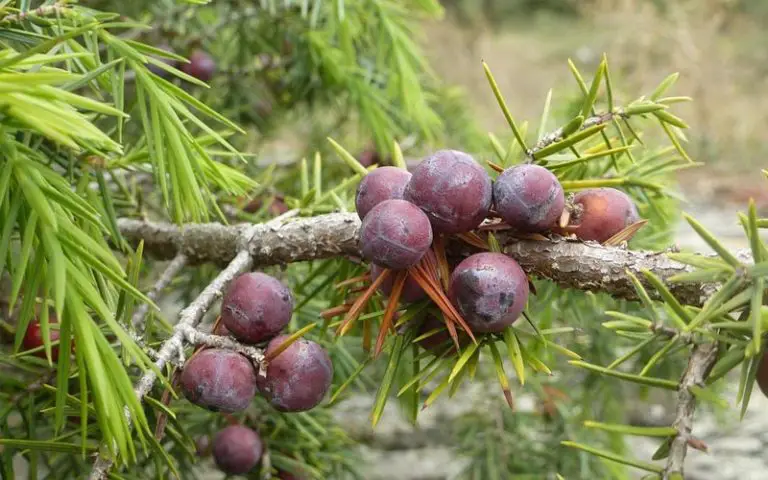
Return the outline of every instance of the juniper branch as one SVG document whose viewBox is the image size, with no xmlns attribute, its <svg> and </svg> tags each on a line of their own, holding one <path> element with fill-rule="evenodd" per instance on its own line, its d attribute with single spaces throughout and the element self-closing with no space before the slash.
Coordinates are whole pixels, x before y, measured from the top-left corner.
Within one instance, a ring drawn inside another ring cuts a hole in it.
<svg viewBox="0 0 768 480">
<path fill-rule="evenodd" d="M 17 13 L 7 15 L 0 19 L 0 23 L 10 23 L 23 21 L 29 17 L 40 17 L 64 13 L 69 7 L 63 2 L 58 2 L 52 5 L 44 5 L 32 10 L 24 11 L 20 11 Z"/>
<path fill-rule="evenodd" d="M 230 283 L 236 276 L 250 269 L 253 264 L 252 258 L 248 252 L 244 250 L 235 256 L 231 263 L 205 288 L 195 300 L 180 313 L 179 320 L 172 335 L 163 344 L 158 353 L 158 357 L 154 364 L 158 370 L 162 370 L 174 355 L 178 355 L 183 348 L 187 333 L 187 329 L 195 327 Z M 90 480 L 100 480 L 105 479 L 114 461 L 108 456 L 102 454 L 97 460 L 89 477 Z M 150 391 L 157 378 L 154 370 L 148 370 L 138 382 L 135 388 L 136 395 L 141 399 Z M 130 414 L 126 413 L 129 423 L 131 422 Z"/>
<path fill-rule="evenodd" d="M 208 347 L 232 350 L 245 356 L 251 359 L 254 364 L 258 366 L 260 371 L 264 370 L 261 365 L 264 361 L 264 353 L 262 350 L 252 346 L 242 344 L 227 336 L 222 336 L 204 333 L 191 326 L 187 325 L 181 328 L 187 342 L 193 345 L 198 346 L 204 345 Z"/>
<path fill-rule="evenodd" d="M 683 477 L 684 462 L 690 440 L 696 404 L 696 399 L 690 388 L 694 386 L 703 386 L 706 378 L 717 359 L 717 344 L 698 344 L 693 350 L 686 369 L 680 382 L 675 420 L 672 426 L 678 431 L 670 446 L 670 450 L 663 476 L 664 480 Z"/>
<path fill-rule="evenodd" d="M 525 152 L 526 157 L 528 161 L 532 161 L 536 153 L 544 148 L 565 138 L 565 134 L 564 127 L 560 127 L 544 136 L 532 147 Z M 607 123 L 619 118 L 626 118 L 626 115 L 623 111 L 619 110 L 615 112 L 608 112 L 590 117 L 585 120 L 576 132 L 571 133 L 577 133 L 588 128 Z"/>
<path fill-rule="evenodd" d="M 183 254 L 178 254 L 167 267 L 155 284 L 151 290 L 147 293 L 146 297 L 154 302 L 162 291 L 170 284 L 173 279 L 187 263 L 187 257 Z M 140 331 L 143 331 L 144 319 L 148 312 L 149 308 L 149 304 L 143 302 L 137 309 L 133 315 L 131 321 L 131 325 Z"/>
<path fill-rule="evenodd" d="M 327 258 L 344 255 L 359 257 L 358 237 L 360 225 L 359 217 L 353 213 L 336 213 L 312 217 L 295 219 L 283 225 L 279 230 L 266 224 L 252 226 L 247 224 L 228 226 L 217 224 L 193 224 L 182 227 L 169 224 L 120 219 L 118 225 L 123 236 L 134 245 L 143 239 L 145 252 L 158 258 L 172 258 L 179 253 L 187 255 L 191 263 L 212 263 L 225 264 L 236 255 L 238 240 L 246 229 L 252 228 L 253 235 L 248 242 L 248 248 L 256 265 L 264 266 Z M 616 247 L 607 247 L 591 242 L 586 243 L 559 238 L 547 241 L 518 240 L 508 235 L 499 234 L 498 238 L 506 253 L 516 260 L 528 274 L 553 281 L 562 286 L 586 291 L 605 292 L 617 298 L 637 300 L 636 292 L 625 271 L 630 271 L 643 281 L 642 270 L 648 270 L 664 280 L 678 274 L 692 271 L 693 267 L 671 260 L 661 252 L 634 251 Z M 705 283 L 669 283 L 669 289 L 684 304 L 699 306 L 715 291 L 717 285 Z M 448 247 L 451 255 L 467 255 L 477 250 L 461 242 L 455 241 Z M 649 295 L 658 299 L 656 291 L 649 286 Z M 749 262 L 749 255 L 741 251 L 740 257 Z"/>
<path fill-rule="evenodd" d="M 259 364 L 263 362 L 263 352 L 255 348 L 242 345 L 229 339 L 196 331 L 197 326 L 205 314 L 222 295 L 235 277 L 251 269 L 254 264 L 254 259 L 248 248 L 261 231 L 278 232 L 280 223 L 296 215 L 299 211 L 291 210 L 262 225 L 238 228 L 238 237 L 230 239 L 237 251 L 227 266 L 203 290 L 196 299 L 180 312 L 178 321 L 171 336 L 163 342 L 154 365 L 160 371 L 176 356 L 183 357 L 184 343 L 201 344 L 223 348 L 229 348 L 244 354 Z M 88 480 L 104 480 L 113 464 L 113 459 L 102 453 L 95 462 Z M 148 370 L 137 383 L 134 390 L 140 402 L 151 389 L 157 379 L 155 370 Z M 181 257 L 187 257 L 182 253 L 175 256 L 175 261 L 182 263 Z M 130 415 L 126 409 L 125 413 L 129 426 L 131 422 Z M 263 368 L 261 364 L 258 372 L 263 375 Z"/>
</svg>

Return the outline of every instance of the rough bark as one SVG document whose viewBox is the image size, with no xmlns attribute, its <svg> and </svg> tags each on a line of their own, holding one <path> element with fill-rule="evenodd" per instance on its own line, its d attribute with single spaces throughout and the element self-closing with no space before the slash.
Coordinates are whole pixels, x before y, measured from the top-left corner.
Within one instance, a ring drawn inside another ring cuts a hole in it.
<svg viewBox="0 0 768 480">
<path fill-rule="evenodd" d="M 169 259 L 180 253 L 186 255 L 192 264 L 210 262 L 226 265 L 237 253 L 239 238 L 250 228 L 247 246 L 255 265 L 263 266 L 326 258 L 342 255 L 359 256 L 358 238 L 360 222 L 355 213 L 336 213 L 307 218 L 295 218 L 278 228 L 271 224 L 225 226 L 218 224 L 202 224 L 188 225 L 182 228 L 174 225 L 121 219 L 118 224 L 123 236 L 134 244 L 143 239 L 145 251 L 158 258 Z M 638 298 L 625 271 L 630 271 L 644 282 L 643 270 L 651 271 L 663 280 L 677 274 L 692 271 L 691 267 L 672 260 L 661 252 L 636 251 L 562 239 L 547 241 L 517 240 L 508 236 L 498 235 L 506 253 L 518 261 L 525 271 L 534 276 L 551 280 L 564 287 L 597 292 L 606 292 L 616 297 L 632 300 Z M 698 306 L 715 290 L 712 284 L 687 283 L 668 285 L 681 302 Z M 473 252 L 472 248 L 461 242 L 453 242 L 449 248 L 451 252 L 465 255 Z M 655 291 L 649 287 L 649 293 L 654 297 Z"/>
<path fill-rule="evenodd" d="M 702 344 L 695 347 L 689 360 L 688 365 L 681 379 L 678 391 L 678 399 L 675 419 L 673 426 L 677 431 L 677 436 L 672 440 L 663 479 L 683 478 L 684 463 L 693 425 L 693 421 L 696 405 L 696 399 L 690 388 L 694 386 L 704 387 L 704 381 L 717 360 L 717 344 Z"/>
</svg>

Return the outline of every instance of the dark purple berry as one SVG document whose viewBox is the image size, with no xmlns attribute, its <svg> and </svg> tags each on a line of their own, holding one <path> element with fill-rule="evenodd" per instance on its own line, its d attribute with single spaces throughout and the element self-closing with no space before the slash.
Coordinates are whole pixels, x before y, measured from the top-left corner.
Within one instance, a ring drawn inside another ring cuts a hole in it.
<svg viewBox="0 0 768 480">
<path fill-rule="evenodd" d="M 764 396 L 768 397 L 768 353 L 763 353 L 759 362 L 756 374 L 756 381 L 760 390 Z"/>
<path fill-rule="evenodd" d="M 596 241 L 602 243 L 640 219 L 638 212 L 630 197 L 623 192 L 613 188 L 597 188 L 580 191 L 574 197 L 573 202 L 576 208 L 571 216 L 569 225 L 562 230 L 566 232 L 575 234 L 579 239 Z"/>
<path fill-rule="evenodd" d="M 218 411 L 230 413 L 244 410 L 251 402 L 256 392 L 256 372 L 250 360 L 238 353 L 228 350 L 210 348 L 199 351 L 185 363 L 180 379 L 181 390 L 189 401 L 199 406 L 212 411 Z"/>
<path fill-rule="evenodd" d="M 216 63 L 210 55 L 201 50 L 194 50 L 189 57 L 189 63 L 182 63 L 181 70 L 185 73 L 204 82 L 209 82 L 213 77 L 216 71 Z"/>
<path fill-rule="evenodd" d="M 387 268 L 396 269 L 405 269 L 417 264 L 430 247 L 433 239 L 432 229 L 428 218 L 418 207 L 404 200 L 386 200 L 375 206 L 363 220 L 360 232 L 361 249 L 363 257 L 371 262 Z"/>
<path fill-rule="evenodd" d="M 274 277 L 260 272 L 252 272 L 239 275 L 230 285 L 222 301 L 221 316 L 221 322 L 229 331 L 231 335 L 246 343 L 257 343 L 268 339 L 280 333 L 290 321 L 293 308 L 293 297 L 289 289 Z"/>
<path fill-rule="evenodd" d="M 460 233 L 467 232 L 477 227 L 486 217 L 492 204 L 492 181 L 487 172 L 468 154 L 454 150 L 440 150 L 420 162 L 413 171 L 413 175 L 405 189 L 403 198 L 415 204 L 427 214 L 436 233 Z"/>
<path fill-rule="evenodd" d="M 526 233 L 536 233 L 546 231 L 555 225 L 561 216 L 565 205 L 565 198 L 563 188 L 555 175 L 545 168 L 537 165 L 525 164 L 507 169 L 498 176 L 493 186 L 493 197 L 496 211 L 506 223 L 518 231 Z"/>
<path fill-rule="evenodd" d="M 44 346 L 42 329 L 39 321 L 35 319 L 29 323 L 22 341 L 22 344 L 25 350 L 31 350 Z M 60 339 L 60 330 L 50 327 L 50 325 L 58 323 L 55 314 L 49 314 L 49 338 L 52 343 Z M 51 351 L 51 360 L 57 363 L 59 354 L 59 346 L 52 346 Z M 33 355 L 42 358 L 47 358 L 44 348 L 35 352 Z"/>
<path fill-rule="evenodd" d="M 529 292 L 528 278 L 516 261 L 500 253 L 482 252 L 471 256 L 462 261 L 452 273 L 449 291 L 449 296 L 452 302 L 474 333 L 500 332 L 515 322 L 525 308 Z"/>
<path fill-rule="evenodd" d="M 213 457 L 216 464 L 222 472 L 232 475 L 244 474 L 253 470 L 260 463 L 264 448 L 261 438 L 253 429 L 240 425 L 231 425 L 219 431 L 213 440 Z"/>
<path fill-rule="evenodd" d="M 411 173 L 406 170 L 400 168 L 388 166 L 377 168 L 365 176 L 358 185 L 356 197 L 356 210 L 362 220 L 374 206 L 386 200 L 397 199 L 402 199 L 404 190 L 406 185 L 411 178 Z"/>
<path fill-rule="evenodd" d="M 333 368 L 330 358 L 325 350 L 318 344 L 312 341 L 300 338 L 268 363 L 266 377 L 259 376 L 257 380 L 259 391 L 276 410 L 284 412 L 298 412 L 312 409 L 322 401 L 330 387 L 333 375 Z M 281 335 L 271 340 L 266 351 L 266 355 L 270 355 L 288 339 L 289 335 Z"/>
</svg>

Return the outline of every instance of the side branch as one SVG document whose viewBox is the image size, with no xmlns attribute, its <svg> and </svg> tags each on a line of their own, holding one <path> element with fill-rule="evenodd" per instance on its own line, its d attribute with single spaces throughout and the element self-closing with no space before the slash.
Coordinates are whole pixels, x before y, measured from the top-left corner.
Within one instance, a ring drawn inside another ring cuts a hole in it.
<svg viewBox="0 0 768 480">
<path fill-rule="evenodd" d="M 536 153 L 548 146 L 564 139 L 566 134 L 563 126 L 546 135 L 536 144 L 531 148 L 526 151 L 526 158 L 531 162 L 534 158 Z M 590 117 L 585 120 L 576 132 L 579 132 L 595 126 L 604 124 L 620 118 L 626 118 L 626 114 L 621 111 L 615 112 L 608 112 Z"/>
<path fill-rule="evenodd" d="M 173 279 L 184 267 L 187 263 L 187 257 L 183 254 L 178 254 L 161 275 L 151 290 L 147 293 L 147 297 L 154 302 L 165 288 L 170 284 Z M 141 331 L 144 329 L 144 321 L 149 309 L 149 304 L 143 303 L 137 309 L 133 315 L 131 321 L 131 325 Z"/>
<path fill-rule="evenodd" d="M 134 245 L 143 239 L 145 251 L 158 258 L 169 259 L 182 252 L 192 264 L 211 262 L 225 265 L 237 254 L 240 237 L 250 228 L 247 247 L 256 265 L 263 266 L 326 258 L 342 255 L 360 256 L 358 238 L 360 222 L 355 213 L 337 213 L 320 216 L 294 219 L 277 227 L 269 224 L 224 226 L 219 224 L 193 224 L 181 228 L 173 225 L 122 219 L 118 222 L 122 235 Z M 629 250 L 561 239 L 548 241 L 518 240 L 501 234 L 499 238 L 508 255 L 517 260 L 526 272 L 535 276 L 548 279 L 564 287 L 608 293 L 615 297 L 632 300 L 637 299 L 633 286 L 625 272 L 631 272 L 644 282 L 643 270 L 648 270 L 664 280 L 681 273 L 692 271 L 691 267 L 672 260 L 662 253 Z M 676 283 L 668 286 L 681 302 L 698 306 L 715 291 L 715 285 L 698 283 Z M 449 249 L 452 254 L 466 255 L 473 252 L 472 247 L 455 241 Z M 649 288 L 649 294 L 656 295 L 655 289 Z"/>
<path fill-rule="evenodd" d="M 200 332 L 196 328 L 205 314 L 223 294 L 231 282 L 240 274 L 250 270 L 255 263 L 248 249 L 249 243 L 263 231 L 277 232 L 282 222 L 295 216 L 299 211 L 291 210 L 262 225 L 254 226 L 243 226 L 232 230 L 219 225 L 218 232 L 206 237 L 220 240 L 224 239 L 227 246 L 233 246 L 236 250 L 228 264 L 203 290 L 194 301 L 181 311 L 172 335 L 164 341 L 154 364 L 156 370 L 147 370 L 136 384 L 134 391 L 141 402 L 151 389 L 157 379 L 156 371 L 160 371 L 175 358 L 184 363 L 184 345 L 188 344 L 230 349 L 249 357 L 259 368 L 259 375 L 265 375 L 264 355 L 262 351 L 254 347 L 240 344 L 229 338 Z M 156 232 L 159 237 L 175 239 L 178 252 L 154 289 L 160 291 L 163 283 L 168 284 L 173 277 L 187 262 L 190 257 L 183 252 L 190 251 L 177 246 L 184 245 L 184 238 L 189 239 L 183 232 L 177 238 L 167 233 L 174 228 L 166 225 L 144 225 L 145 229 Z M 113 459 L 103 454 L 96 459 L 88 480 L 104 480 L 113 464 Z M 127 408 L 125 414 L 130 429 L 132 420 Z M 197 245 L 196 237 L 192 236 L 191 245 Z M 228 236 L 235 231 L 238 236 L 234 238 Z M 208 252 L 216 250 L 209 247 Z"/>
<path fill-rule="evenodd" d="M 189 330 L 195 327 L 201 320 L 204 315 L 221 296 L 223 291 L 236 276 L 250 269 L 253 263 L 247 251 L 242 251 L 236 255 L 227 268 L 221 271 L 217 277 L 206 287 L 194 301 L 181 312 L 173 335 L 166 340 L 159 351 L 155 366 L 161 371 L 173 357 L 182 355 L 185 340 L 190 334 Z M 104 480 L 114 461 L 109 457 L 102 455 L 97 459 L 88 480 Z M 150 391 L 157 378 L 155 370 L 148 370 L 137 383 L 135 390 L 137 396 L 140 400 Z M 131 418 L 126 414 L 129 423 Z"/>
<path fill-rule="evenodd" d="M 703 344 L 695 346 L 687 367 L 680 382 L 675 420 L 672 426 L 677 430 L 677 434 L 672 441 L 666 467 L 664 471 L 663 479 L 683 478 L 683 468 L 693 424 L 693 419 L 696 406 L 696 399 L 690 388 L 696 386 L 703 386 L 704 381 L 717 360 L 717 344 Z"/>
</svg>

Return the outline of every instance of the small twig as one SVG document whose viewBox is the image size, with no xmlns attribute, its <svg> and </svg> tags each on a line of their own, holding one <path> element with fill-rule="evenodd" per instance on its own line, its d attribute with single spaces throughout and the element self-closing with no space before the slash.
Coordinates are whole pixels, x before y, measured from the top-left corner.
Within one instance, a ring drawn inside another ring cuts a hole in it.
<svg viewBox="0 0 768 480">
<path fill-rule="evenodd" d="M 684 462 L 689 444 L 692 440 L 691 433 L 693 425 L 693 419 L 696 406 L 696 398 L 689 388 L 696 386 L 703 386 L 706 378 L 717 359 L 717 343 L 703 344 L 695 346 L 680 382 L 675 420 L 672 426 L 677 430 L 677 434 L 672 441 L 667 462 L 662 480 L 671 479 L 673 474 L 677 474 L 682 478 L 684 467 Z"/>
<path fill-rule="evenodd" d="M 0 19 L 0 23 L 13 22 L 18 22 L 24 20 L 30 16 L 37 16 L 39 17 L 62 13 L 69 8 L 67 5 L 61 3 L 57 3 L 52 5 L 45 5 L 33 10 L 24 11 L 14 14 L 10 14 Z"/>
<path fill-rule="evenodd" d="M 232 261 L 202 292 L 193 302 L 180 313 L 179 321 L 172 336 L 167 339 L 160 350 L 155 365 L 161 371 L 172 357 L 178 354 L 183 349 L 186 330 L 197 325 L 216 300 L 220 298 L 228 285 L 236 276 L 250 269 L 253 263 L 250 254 L 246 251 L 241 251 Z M 95 463 L 89 478 L 91 480 L 102 480 L 106 478 L 107 474 L 113 463 L 112 458 L 101 454 Z M 135 390 L 136 395 L 141 399 L 147 394 L 154 384 L 157 378 L 155 370 L 147 370 L 137 384 Z M 130 414 L 126 411 L 127 421 L 131 423 Z"/>
<path fill-rule="evenodd" d="M 35 381 L 27 386 L 23 391 L 16 394 L 12 396 L 9 400 L 9 404 L 14 404 L 18 402 L 25 396 L 32 393 L 36 392 L 41 389 L 44 385 L 50 383 L 56 376 L 56 370 L 46 373 L 40 377 Z"/>
<path fill-rule="evenodd" d="M 563 126 L 543 137 L 532 147 L 525 152 L 526 159 L 531 162 L 537 152 L 550 145 L 564 139 L 564 133 Z M 585 119 L 580 128 L 571 134 L 599 125 L 612 121 L 616 118 L 621 118 L 626 117 L 624 113 L 620 111 L 608 112 Z"/>
<path fill-rule="evenodd" d="M 261 349 L 251 346 L 242 344 L 227 336 L 222 336 L 204 333 L 188 325 L 181 328 L 186 340 L 191 344 L 197 346 L 203 345 L 210 347 L 231 350 L 241 354 L 252 360 L 260 369 L 264 361 L 264 354 Z"/>
<path fill-rule="evenodd" d="M 670 338 L 679 337 L 683 343 L 692 343 L 694 338 L 692 332 L 683 332 L 675 328 L 666 326 L 660 323 L 655 323 L 650 326 L 650 330 L 654 333 Z"/>
<path fill-rule="evenodd" d="M 187 258 L 183 253 L 179 253 L 167 267 L 150 291 L 146 295 L 149 299 L 155 302 L 161 293 L 171 282 L 181 269 L 185 267 L 187 263 Z M 144 319 L 148 312 L 149 308 L 149 304 L 143 302 L 134 313 L 131 320 L 131 324 L 139 333 L 143 333 Z"/>
<path fill-rule="evenodd" d="M 223 294 L 224 290 L 235 277 L 251 268 L 252 260 L 247 252 L 243 251 L 236 256 L 227 268 L 221 271 L 217 277 L 208 285 L 192 303 L 181 312 L 173 335 L 165 341 L 159 352 L 159 357 L 155 364 L 158 369 L 162 369 L 171 357 L 182 349 L 186 329 L 197 325 L 208 310 Z M 155 371 L 149 370 L 139 381 L 135 390 L 138 397 L 141 398 L 149 392 L 156 379 Z"/>
<path fill-rule="evenodd" d="M 194 301 L 181 311 L 178 322 L 174 328 L 174 332 L 162 345 L 155 363 L 157 370 L 161 370 L 176 357 L 183 363 L 183 349 L 186 343 L 204 344 L 224 348 L 230 347 L 234 350 L 244 354 L 259 364 L 263 363 L 263 352 L 253 347 L 244 346 L 225 337 L 200 333 L 195 330 L 205 314 L 222 295 L 233 279 L 242 273 L 250 270 L 254 264 L 254 258 L 247 248 L 255 236 L 265 229 L 271 232 L 277 232 L 282 222 L 298 214 L 298 210 L 291 210 L 262 225 L 240 229 L 238 238 L 234 240 L 238 252 L 227 266 L 203 290 Z M 88 480 L 104 480 L 114 461 L 109 456 L 101 454 L 95 462 Z M 141 402 L 158 378 L 154 370 L 147 370 L 138 382 L 134 390 Z M 125 413 L 129 426 L 132 420 L 127 409 Z M 260 374 L 264 374 L 260 364 Z"/>
</svg>

